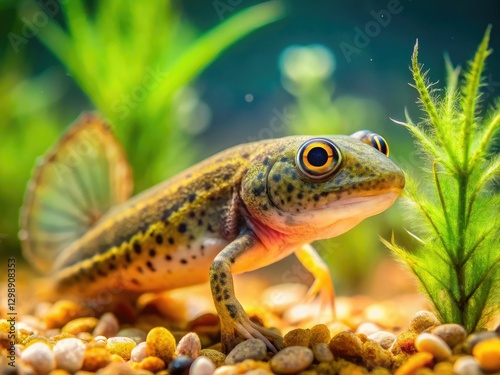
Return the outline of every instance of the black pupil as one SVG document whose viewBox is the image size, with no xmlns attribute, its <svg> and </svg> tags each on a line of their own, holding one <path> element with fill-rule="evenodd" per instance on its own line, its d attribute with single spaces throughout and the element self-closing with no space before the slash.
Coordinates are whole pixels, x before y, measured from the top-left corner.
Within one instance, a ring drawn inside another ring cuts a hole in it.
<svg viewBox="0 0 500 375">
<path fill-rule="evenodd" d="M 314 147 L 314 148 L 310 150 L 307 156 L 308 161 L 312 166 L 319 167 L 323 166 L 327 163 L 328 159 L 328 154 L 327 152 L 324 148 L 320 147 Z"/>
</svg>

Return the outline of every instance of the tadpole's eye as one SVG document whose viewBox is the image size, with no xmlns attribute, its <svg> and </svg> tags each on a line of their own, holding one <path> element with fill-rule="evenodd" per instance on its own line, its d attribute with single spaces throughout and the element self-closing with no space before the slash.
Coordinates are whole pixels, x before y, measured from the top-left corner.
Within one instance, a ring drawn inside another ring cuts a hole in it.
<svg viewBox="0 0 500 375">
<path fill-rule="evenodd" d="M 381 136 L 377 134 L 367 130 L 361 130 L 351 135 L 351 137 L 358 139 L 367 144 L 375 148 L 384 154 L 388 157 L 389 155 L 389 148 L 388 144 L 385 139 Z"/>
<path fill-rule="evenodd" d="M 296 163 L 303 174 L 313 179 L 322 179 L 329 176 L 340 166 L 341 160 L 341 153 L 335 144 L 328 139 L 322 138 L 317 138 L 307 141 L 301 145 L 296 156 Z"/>
</svg>

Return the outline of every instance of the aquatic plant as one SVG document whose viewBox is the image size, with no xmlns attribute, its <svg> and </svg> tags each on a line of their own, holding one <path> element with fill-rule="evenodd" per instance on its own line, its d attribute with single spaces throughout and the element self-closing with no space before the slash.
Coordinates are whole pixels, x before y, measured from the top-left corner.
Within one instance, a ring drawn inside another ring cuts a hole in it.
<svg viewBox="0 0 500 375">
<path fill-rule="evenodd" d="M 284 5 L 276 0 L 244 9 L 229 17 L 207 32 L 200 34 L 193 25 L 181 16 L 176 6 L 167 1 L 153 1 L 141 2 L 130 0 L 124 1 L 114 0 L 98 2 L 92 12 L 87 10 L 82 0 L 72 0 L 61 4 L 66 21 L 66 30 L 53 19 L 36 35 L 60 61 L 99 111 L 114 125 L 134 169 L 137 190 L 142 190 L 192 164 L 195 160 L 197 152 L 183 152 L 193 144 L 192 132 L 200 122 L 207 121 L 206 112 L 196 113 L 197 106 L 187 105 L 191 102 L 200 102 L 191 89 L 187 96 L 183 89 L 189 84 L 228 47 L 256 29 L 281 18 L 284 14 Z M 193 127 L 178 125 L 189 116 Z"/>
<path fill-rule="evenodd" d="M 412 223 L 412 230 L 418 230 L 418 235 L 412 234 L 419 244 L 413 252 L 406 250 L 394 242 L 383 241 L 416 276 L 423 292 L 428 296 L 441 320 L 461 324 L 470 332 L 485 327 L 492 315 L 500 313 L 500 217 L 499 213 L 500 195 L 493 190 L 493 184 L 500 172 L 500 154 L 491 152 L 492 142 L 500 127 L 500 100 L 487 111 L 482 111 L 483 71 L 486 59 L 491 52 L 488 48 L 490 32 L 489 26 L 482 42 L 464 74 L 447 60 L 446 64 L 448 75 L 447 84 L 442 95 L 429 81 L 418 60 L 418 41 L 415 46 L 411 64 L 414 86 L 419 93 L 421 106 L 425 116 L 417 125 L 407 116 L 406 122 L 400 122 L 411 132 L 424 157 L 420 166 L 425 177 L 420 185 L 415 179 L 408 178 L 406 196 L 410 209 L 417 215 Z"/>
</svg>

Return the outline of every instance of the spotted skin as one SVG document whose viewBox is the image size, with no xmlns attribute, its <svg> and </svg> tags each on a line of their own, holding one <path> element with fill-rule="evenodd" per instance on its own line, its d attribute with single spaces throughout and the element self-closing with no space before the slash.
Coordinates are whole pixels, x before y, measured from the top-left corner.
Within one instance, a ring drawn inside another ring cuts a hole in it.
<svg viewBox="0 0 500 375">
<path fill-rule="evenodd" d="M 232 275 L 253 270 L 275 262 L 294 252 L 316 280 L 309 291 L 310 298 L 316 295 L 333 310 L 334 292 L 328 268 L 309 243 L 319 239 L 334 237 L 348 230 L 364 219 L 390 207 L 404 186 L 404 173 L 383 154 L 361 140 L 346 136 L 327 136 L 328 140 L 336 145 L 342 157 L 334 173 L 326 178 L 314 179 L 303 174 L 300 160 L 295 159 L 301 146 L 313 137 L 296 136 L 241 145 L 226 150 L 109 210 L 78 239 L 60 250 L 54 261 L 53 271 L 59 291 L 84 296 L 92 296 L 106 288 L 125 293 L 167 290 L 209 281 L 215 306 L 221 319 L 222 349 L 229 352 L 242 338 L 256 337 L 264 341 L 270 350 L 275 351 L 283 346 L 281 337 L 251 322 L 235 296 Z M 27 233 L 30 243 L 36 245 L 36 237 Z"/>
</svg>

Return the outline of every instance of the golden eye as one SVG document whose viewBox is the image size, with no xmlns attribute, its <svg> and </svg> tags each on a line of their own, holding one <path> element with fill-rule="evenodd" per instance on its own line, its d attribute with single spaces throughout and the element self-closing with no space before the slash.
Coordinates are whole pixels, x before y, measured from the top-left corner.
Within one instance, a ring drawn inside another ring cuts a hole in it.
<svg viewBox="0 0 500 375">
<path fill-rule="evenodd" d="M 388 144 L 385 139 L 381 136 L 375 133 L 371 132 L 367 130 L 361 130 L 351 135 L 351 137 L 358 139 L 367 144 L 375 148 L 384 154 L 388 157 L 389 155 L 389 148 Z"/>
<path fill-rule="evenodd" d="M 302 173 L 308 177 L 315 179 L 322 179 L 329 176 L 340 166 L 341 160 L 341 153 L 335 144 L 330 140 L 322 138 L 316 138 L 308 141 L 301 145 L 297 153 L 296 162 Z"/>
</svg>

